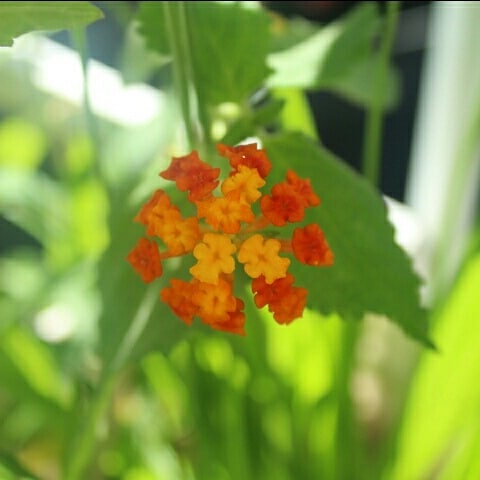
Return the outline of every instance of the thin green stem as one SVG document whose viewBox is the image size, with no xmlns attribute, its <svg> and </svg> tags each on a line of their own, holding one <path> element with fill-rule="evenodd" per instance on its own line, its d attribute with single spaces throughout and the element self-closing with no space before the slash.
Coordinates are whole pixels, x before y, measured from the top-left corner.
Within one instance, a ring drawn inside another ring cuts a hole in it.
<svg viewBox="0 0 480 480">
<path fill-rule="evenodd" d="M 204 138 L 204 133 L 200 119 L 199 101 L 196 89 L 193 61 L 191 50 L 191 43 L 188 26 L 186 7 L 184 2 L 166 2 L 162 2 L 164 10 L 166 29 L 173 58 L 173 75 L 174 85 L 185 127 L 188 145 L 189 149 L 199 148 Z"/>
<path fill-rule="evenodd" d="M 150 287 L 140 304 L 129 328 L 125 334 L 112 361 L 104 367 L 101 378 L 91 399 L 77 435 L 67 457 L 64 472 L 64 480 L 79 480 L 85 478 L 85 472 L 91 462 L 99 436 L 99 429 L 110 403 L 119 372 L 128 360 L 129 356 L 147 324 L 156 300 L 156 290 Z M 184 2 L 163 2 L 167 32 L 173 57 L 174 82 L 182 116 L 189 149 L 199 148 L 204 138 L 195 83 L 193 63 L 191 53 L 191 43 L 188 29 L 187 14 Z M 87 65 L 88 55 L 85 35 L 84 31 L 76 31 L 71 33 L 73 41 L 81 57 L 85 82 L 84 99 L 84 107 L 89 131 L 96 146 L 99 146 L 98 131 L 95 117 L 90 104 L 87 87 Z"/>
<path fill-rule="evenodd" d="M 337 375 L 337 416 L 335 450 L 335 478 L 339 480 L 348 480 L 352 478 L 362 478 L 363 452 L 358 437 L 355 421 L 354 407 L 351 396 L 350 388 L 355 360 L 355 353 L 359 332 L 358 323 L 353 319 L 345 319 L 344 330 L 342 334 L 342 344 Z M 374 75 L 374 89 L 370 105 L 367 113 L 364 139 L 363 162 L 363 172 L 366 178 L 374 185 L 378 185 L 382 144 L 383 124 L 383 119 L 389 63 L 394 40 L 400 5 L 399 1 L 386 2 L 386 15 L 384 28 L 382 33 Z"/>
<path fill-rule="evenodd" d="M 353 370 L 355 363 L 355 353 L 356 343 L 358 335 L 359 325 L 357 321 L 353 319 L 343 319 L 342 342 L 338 360 L 336 396 L 337 398 L 337 413 L 335 447 L 335 479 L 340 480 L 349 480 L 353 478 L 359 478 L 358 465 L 358 453 L 355 428 L 355 418 L 351 395 L 351 382 Z"/>
<path fill-rule="evenodd" d="M 65 468 L 63 480 L 81 480 L 85 478 L 84 473 L 91 461 L 92 456 L 99 434 L 98 430 L 100 426 L 110 402 L 116 379 L 116 377 L 112 376 L 102 380 L 98 386 L 94 396 L 88 407 L 88 411 L 84 419 L 81 424 L 82 426 L 76 437 L 76 441 L 70 449 Z"/>
<path fill-rule="evenodd" d="M 398 1 L 385 2 L 386 8 L 386 14 L 385 23 L 378 54 L 374 76 L 374 89 L 369 110 L 367 114 L 364 138 L 363 151 L 363 165 L 362 169 L 365 176 L 374 185 L 378 185 L 380 166 L 382 142 L 383 126 L 383 116 L 386 94 L 386 87 L 388 79 L 388 70 L 393 43 L 395 35 L 400 5 Z"/>
<path fill-rule="evenodd" d="M 84 85 L 82 94 L 83 96 L 83 108 L 85 116 L 87 130 L 95 149 L 95 154 L 97 154 L 100 146 L 100 141 L 98 123 L 97 119 L 93 111 L 90 99 L 88 84 L 88 59 L 89 57 L 87 40 L 85 30 L 78 28 L 70 31 L 71 40 L 73 45 L 80 57 L 82 69 L 83 83 Z M 99 162 L 92 162 L 92 168 L 95 169 L 95 173 L 100 174 Z"/>
<path fill-rule="evenodd" d="M 77 436 L 66 465 L 64 480 L 79 480 L 85 478 L 84 473 L 90 462 L 99 436 L 98 428 L 102 421 L 108 408 L 120 370 L 127 362 L 130 354 L 148 322 L 156 302 L 157 291 L 152 285 L 146 292 L 129 327 L 124 336 L 112 361 L 104 367 L 103 373 L 92 401 L 82 423 L 82 427 Z"/>
<path fill-rule="evenodd" d="M 115 356 L 109 366 L 109 370 L 113 375 L 124 366 L 135 345 L 139 339 L 145 328 L 151 315 L 158 298 L 158 286 L 153 285 L 147 289 L 147 290 L 127 331 L 124 336 Z"/>
</svg>

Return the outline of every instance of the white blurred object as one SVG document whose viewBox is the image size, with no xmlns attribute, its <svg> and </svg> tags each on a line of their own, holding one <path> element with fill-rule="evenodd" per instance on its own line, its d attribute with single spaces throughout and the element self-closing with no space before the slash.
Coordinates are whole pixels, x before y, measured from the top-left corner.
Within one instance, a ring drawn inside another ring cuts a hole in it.
<svg viewBox="0 0 480 480">
<path fill-rule="evenodd" d="M 87 64 L 88 94 L 93 112 L 97 115 L 118 124 L 126 126 L 137 126 L 148 123 L 158 117 L 166 101 L 164 93 L 148 85 L 140 83 L 125 85 L 118 71 L 100 62 L 90 59 Z M 28 34 L 16 39 L 11 51 L 13 57 L 29 62 L 33 68 L 32 80 L 38 88 L 51 94 L 62 98 L 76 105 L 82 105 L 83 97 L 84 80 L 80 56 L 73 50 L 38 34 Z"/>
<path fill-rule="evenodd" d="M 419 216 L 412 208 L 389 197 L 383 197 L 386 204 L 388 218 L 395 230 L 395 240 L 398 245 L 402 247 L 411 259 L 414 270 L 418 275 L 422 281 L 426 281 L 428 274 L 427 252 L 429 247 L 428 240 Z M 426 285 L 423 285 L 420 293 L 423 301 L 425 303 Z"/>
<path fill-rule="evenodd" d="M 432 2 L 427 42 L 411 156 L 406 189 L 406 202 L 417 215 L 429 245 L 428 254 L 424 261 L 429 277 L 429 296 L 435 299 L 447 289 L 454 276 L 463 257 L 474 219 L 476 206 L 475 201 L 479 193 L 479 132 L 475 133 L 471 151 L 465 151 L 465 143 L 478 112 L 480 95 L 480 2 Z"/>
<path fill-rule="evenodd" d="M 34 319 L 34 327 L 38 336 L 44 340 L 53 343 L 59 343 L 68 339 L 73 335 L 77 325 L 77 320 L 70 309 L 62 305 L 52 305 L 37 313 Z"/>
</svg>

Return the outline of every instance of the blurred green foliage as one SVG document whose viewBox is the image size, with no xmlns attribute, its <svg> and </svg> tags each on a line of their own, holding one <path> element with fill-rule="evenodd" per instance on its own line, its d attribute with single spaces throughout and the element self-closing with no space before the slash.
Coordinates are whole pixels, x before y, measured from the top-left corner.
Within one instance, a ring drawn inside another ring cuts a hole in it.
<svg viewBox="0 0 480 480">
<path fill-rule="evenodd" d="M 0 53 L 0 477 L 7 479 L 237 480 L 254 479 L 476 479 L 480 475 L 478 413 L 480 395 L 477 376 L 479 248 L 469 255 L 452 291 L 439 308 L 427 312 L 419 305 L 419 281 L 406 254 L 397 244 L 379 191 L 311 138 L 315 131 L 303 100 L 303 89 L 328 89 L 368 109 L 374 95 L 371 66 L 378 61 L 371 44 L 381 33 L 383 18 L 373 3 L 361 3 L 344 17 L 326 27 L 273 17 L 262 8 L 235 2 L 141 2 L 138 11 L 129 8 L 128 2 L 105 2 L 106 14 L 118 9 L 124 21 L 123 51 L 133 49 L 148 58 L 152 47 L 164 59 L 156 63 L 164 80 L 174 77 L 178 54 L 185 63 L 182 76 L 196 87 L 196 111 L 181 109 L 168 100 L 157 118 L 141 126 L 119 125 L 43 91 L 36 85 L 28 60 L 13 57 L 16 45 Z M 249 136 L 261 138 L 280 177 L 291 166 L 309 178 L 323 201 L 318 218 L 336 255 L 336 266 L 322 271 L 293 267 L 297 280 L 311 292 L 305 316 L 286 328 L 276 324 L 268 312 L 257 310 L 245 284 L 247 337 L 234 337 L 199 326 L 185 327 L 157 297 L 168 278 L 185 276 L 187 264 L 166 264 L 163 278 L 146 288 L 124 259 L 143 231 L 131 220 L 154 188 L 166 187 L 157 175 L 179 151 L 195 145 L 213 163 L 220 161 L 213 153 L 215 141 L 238 142 Z M 3 44 L 28 31 L 70 28 L 77 32 L 104 14 L 87 2 L 1 2 Z M 189 146 L 183 117 L 188 110 L 203 129 L 202 143 Z M 401 99 L 392 69 L 387 98 L 382 99 L 385 110 Z M 128 74 L 153 84 L 149 69 L 141 65 L 136 75 L 131 65 Z M 423 347 L 433 339 L 440 352 Z M 173 90 L 161 84 L 168 97 Z M 428 319 L 435 327 L 427 333 Z"/>
</svg>

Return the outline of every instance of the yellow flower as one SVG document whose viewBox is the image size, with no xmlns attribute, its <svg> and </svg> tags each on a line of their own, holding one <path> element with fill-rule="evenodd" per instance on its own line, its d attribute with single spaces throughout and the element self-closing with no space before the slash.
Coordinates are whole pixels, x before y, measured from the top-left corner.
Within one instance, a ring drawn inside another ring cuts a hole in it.
<svg viewBox="0 0 480 480">
<path fill-rule="evenodd" d="M 213 284 L 218 285 L 219 277 L 222 273 L 229 274 L 233 272 L 235 268 L 235 262 L 232 255 L 236 252 L 236 247 L 228 236 L 222 234 L 206 233 L 203 237 L 202 242 L 197 244 L 193 250 L 193 254 L 198 261 L 194 266 L 190 268 L 190 272 L 195 278 L 204 283 Z"/>
<path fill-rule="evenodd" d="M 243 242 L 239 250 L 237 257 L 239 262 L 243 263 L 245 271 L 251 278 L 257 278 L 261 275 L 265 275 L 266 283 L 271 284 L 277 279 L 282 278 L 286 276 L 288 267 L 290 264 L 290 259 L 280 257 L 278 254 L 281 248 L 281 242 L 275 239 L 269 239 L 265 240 L 263 236 L 259 234 L 255 234 Z"/>
<path fill-rule="evenodd" d="M 198 307 L 198 315 L 206 324 L 214 324 L 228 322 L 231 318 L 231 314 L 236 311 L 238 305 L 237 300 L 232 294 L 232 284 L 224 279 L 220 279 L 217 285 L 208 284 L 201 282 L 197 284 L 192 296 L 192 300 Z"/>
<path fill-rule="evenodd" d="M 240 165 L 238 171 L 225 179 L 222 184 L 221 189 L 222 193 L 226 196 L 228 195 L 232 198 L 236 198 L 239 200 L 250 204 L 256 201 L 262 195 L 259 189 L 266 184 L 265 180 L 261 177 L 256 169 Z"/>
<path fill-rule="evenodd" d="M 190 217 L 185 219 L 177 219 L 173 222 L 167 222 L 163 224 L 159 235 L 166 245 L 171 256 L 175 256 L 182 255 L 193 250 L 193 249 L 201 237 L 198 221 L 197 217 Z"/>
<path fill-rule="evenodd" d="M 229 198 L 219 197 L 197 202 L 197 212 L 199 218 L 205 218 L 205 220 L 213 229 L 221 231 L 228 234 L 234 234 L 238 233 L 241 227 L 240 222 L 252 223 L 255 217 L 249 205 L 244 202 Z"/>
</svg>

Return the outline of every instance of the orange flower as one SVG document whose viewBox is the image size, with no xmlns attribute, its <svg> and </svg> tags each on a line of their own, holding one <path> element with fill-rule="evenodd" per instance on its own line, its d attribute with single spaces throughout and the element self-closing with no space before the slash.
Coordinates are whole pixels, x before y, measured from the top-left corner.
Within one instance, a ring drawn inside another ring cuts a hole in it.
<svg viewBox="0 0 480 480">
<path fill-rule="evenodd" d="M 303 220 L 304 216 L 304 205 L 301 198 L 289 184 L 281 183 L 274 186 L 271 191 L 272 195 L 270 196 L 263 196 L 260 201 L 260 205 L 262 212 L 266 218 L 268 218 L 273 225 L 278 226 L 283 226 L 288 222 L 298 222 Z"/>
<path fill-rule="evenodd" d="M 245 271 L 250 277 L 255 278 L 264 275 L 267 283 L 271 283 L 275 280 L 279 278 L 285 277 L 290 261 L 288 258 L 283 258 L 278 255 L 282 244 L 276 239 L 269 239 L 265 240 L 260 234 L 255 234 L 243 242 L 237 256 L 239 262 L 243 263 Z"/>
<path fill-rule="evenodd" d="M 302 316 L 308 294 L 305 288 L 294 286 L 294 277 L 288 270 L 292 260 L 280 256 L 281 252 L 293 256 L 306 265 L 325 266 L 333 264 L 333 255 L 319 226 L 314 224 L 294 230 L 292 238 L 277 238 L 286 222 L 301 222 L 306 208 L 318 206 L 321 199 L 314 193 L 309 179 L 300 179 L 293 170 L 288 170 L 284 181 L 272 186 L 270 195 L 263 195 L 261 190 L 272 167 L 265 151 L 253 143 L 233 147 L 217 144 L 218 153 L 229 160 L 231 168 L 229 175 L 220 183 L 219 177 L 220 169 L 212 167 L 200 159 L 196 150 L 185 156 L 173 158 L 169 167 L 159 174 L 165 179 L 174 181 L 178 190 L 187 192 L 187 199 L 196 206 L 196 216 L 183 217 L 179 207 L 174 205 L 165 191 L 157 189 L 135 217 L 153 239 L 141 238 L 134 249 L 128 254 L 127 259 L 144 282 L 150 282 L 162 275 L 162 262 L 172 257 L 190 255 L 197 261 L 189 268 L 190 281 L 172 278 L 169 286 L 161 289 L 160 298 L 188 326 L 198 317 L 203 323 L 217 330 L 241 335 L 245 334 L 244 302 L 234 295 L 234 281 L 237 262 L 243 265 L 244 270 L 251 279 L 255 305 L 259 308 L 267 306 L 275 321 L 281 324 L 287 324 Z M 221 196 L 215 196 L 214 191 L 220 185 Z"/>
<path fill-rule="evenodd" d="M 240 335 L 245 335 L 245 331 L 244 327 L 245 321 L 245 315 L 243 311 L 244 307 L 244 303 L 241 299 L 235 298 L 236 302 L 236 308 L 233 312 L 229 312 L 228 316 L 229 316 L 228 320 L 223 322 L 218 322 L 212 325 L 215 329 L 223 331 Z"/>
<path fill-rule="evenodd" d="M 220 155 L 230 160 L 230 164 L 234 171 L 239 171 L 239 167 L 242 165 L 256 169 L 261 177 L 264 178 L 268 175 L 272 167 L 271 163 L 263 149 L 257 149 L 257 144 L 253 143 L 252 144 L 242 145 L 232 147 L 221 144 L 217 144 L 217 150 Z"/>
<path fill-rule="evenodd" d="M 296 173 L 292 170 L 288 170 L 286 176 L 287 182 L 292 188 L 305 207 L 316 206 L 320 205 L 320 199 L 314 192 L 311 186 L 309 179 L 302 179 L 298 177 Z"/>
<path fill-rule="evenodd" d="M 289 324 L 294 320 L 302 316 L 306 303 L 306 298 L 308 293 L 306 289 L 301 287 L 291 287 L 288 294 L 277 299 L 269 304 L 269 309 L 273 314 L 275 320 L 280 324 Z"/>
<path fill-rule="evenodd" d="M 219 234 L 206 233 L 203 238 L 202 242 L 197 244 L 193 250 L 193 254 L 198 261 L 197 264 L 190 268 L 190 273 L 197 279 L 202 282 L 212 284 L 218 284 L 220 275 L 224 273 L 229 274 L 233 272 L 235 268 L 235 262 L 232 256 L 237 249 L 228 236 Z"/>
<path fill-rule="evenodd" d="M 270 303 L 276 299 L 286 294 L 292 285 L 293 285 L 294 279 L 292 274 L 288 273 L 285 277 L 278 279 L 271 283 L 267 283 L 265 277 L 262 275 L 252 281 L 252 291 L 255 295 L 254 300 L 257 307 L 260 308 Z"/>
<path fill-rule="evenodd" d="M 179 218 L 165 223 L 158 236 L 163 240 L 166 245 L 171 256 L 178 256 L 192 251 L 202 236 L 200 230 L 198 223 L 198 219 L 195 217 L 188 217 L 190 218 L 183 219 Z"/>
<path fill-rule="evenodd" d="M 159 175 L 168 180 L 175 180 L 177 187 L 180 191 L 189 191 L 188 199 L 192 201 L 200 200 L 209 196 L 219 183 L 217 179 L 220 172 L 220 168 L 214 168 L 199 159 L 198 151 L 193 151 L 188 155 L 181 157 L 174 157 L 171 164 L 168 169 L 160 173 Z"/>
<path fill-rule="evenodd" d="M 197 208 L 197 214 L 199 218 L 205 218 L 205 221 L 214 229 L 229 234 L 234 234 L 238 233 L 241 227 L 241 222 L 252 223 L 255 217 L 249 205 L 243 202 L 232 199 L 229 197 L 221 197 L 213 198 L 196 202 Z"/>
<path fill-rule="evenodd" d="M 161 290 L 160 295 L 162 301 L 166 303 L 179 318 L 189 325 L 192 323 L 198 309 L 197 305 L 192 300 L 192 294 L 194 290 L 194 286 L 190 283 L 177 279 L 171 279 L 170 281 L 171 287 L 167 287 Z"/>
<path fill-rule="evenodd" d="M 145 283 L 150 283 L 156 278 L 162 276 L 162 268 L 159 250 L 156 243 L 145 238 L 140 238 L 135 247 L 130 252 L 127 257 L 127 259 L 135 270 L 141 277 Z"/>
<path fill-rule="evenodd" d="M 171 205 L 169 198 L 163 190 L 157 189 L 153 194 L 149 200 L 143 206 L 138 214 L 133 219 L 144 225 L 148 225 L 149 221 L 149 217 L 152 210 L 155 206 L 161 202 L 164 202 L 164 205 Z"/>
<path fill-rule="evenodd" d="M 263 275 L 252 281 L 252 291 L 255 295 L 254 300 L 257 307 L 261 308 L 268 304 L 269 311 L 273 312 L 274 318 L 279 324 L 286 324 L 290 323 L 295 319 L 301 317 L 305 306 L 307 294 L 307 290 L 303 288 L 293 286 L 293 276 L 287 273 L 287 276 L 276 280 L 271 284 L 267 283 Z"/>
<path fill-rule="evenodd" d="M 291 244 L 294 254 L 299 261 L 307 265 L 320 266 L 327 266 L 333 264 L 333 254 L 327 243 L 323 232 L 317 224 L 310 224 L 303 228 L 297 228 L 294 230 Z"/>
<path fill-rule="evenodd" d="M 181 214 L 179 208 L 171 203 L 169 196 L 164 192 L 162 196 L 158 196 L 156 203 L 153 204 L 151 199 L 149 208 L 139 214 L 138 216 L 141 221 L 147 228 L 147 234 L 151 236 L 157 236 L 162 239 L 162 234 L 165 225 L 174 223 L 181 220 Z"/>
<path fill-rule="evenodd" d="M 232 292 L 232 284 L 227 280 L 220 278 L 217 284 L 213 285 L 208 283 L 198 282 L 192 296 L 192 300 L 198 307 L 198 315 L 204 323 L 214 325 L 229 322 L 231 319 L 231 314 L 237 310 L 237 301 Z"/>
<path fill-rule="evenodd" d="M 265 181 L 259 174 L 256 168 L 250 168 L 243 165 L 239 165 L 238 171 L 224 180 L 221 187 L 222 193 L 232 199 L 236 199 L 250 204 L 256 201 L 262 194 L 258 189 L 265 185 Z"/>
</svg>

